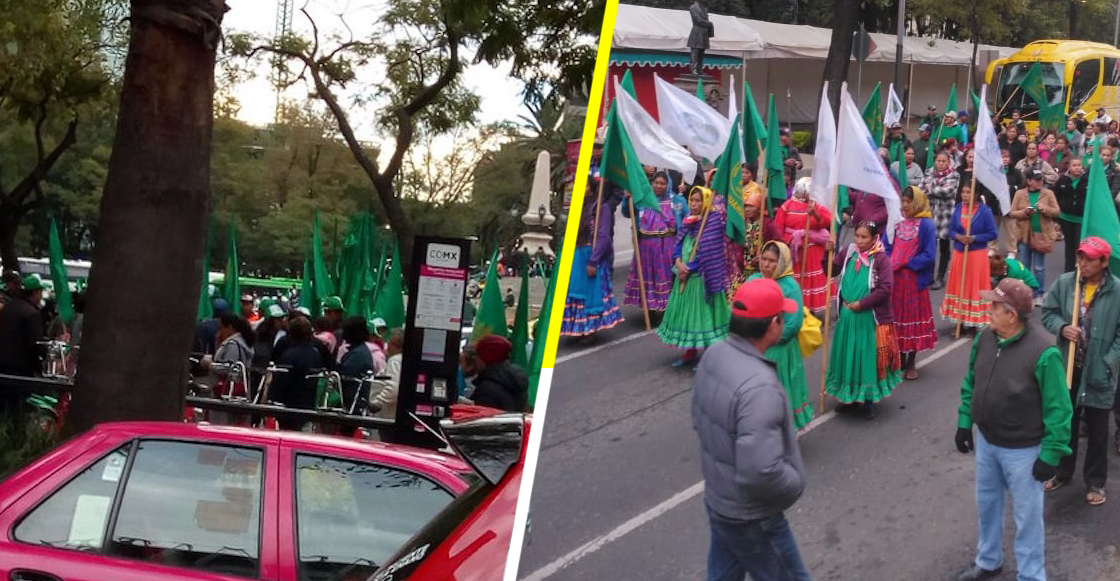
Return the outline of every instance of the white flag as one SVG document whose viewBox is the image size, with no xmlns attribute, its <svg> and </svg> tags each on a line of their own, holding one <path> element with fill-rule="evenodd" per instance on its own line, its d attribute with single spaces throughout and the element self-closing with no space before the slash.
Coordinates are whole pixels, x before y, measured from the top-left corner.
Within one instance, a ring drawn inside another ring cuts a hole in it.
<svg viewBox="0 0 1120 581">
<path fill-rule="evenodd" d="M 629 136 L 638 159 L 642 164 L 654 166 L 661 169 L 672 169 L 680 172 L 690 180 L 696 172 L 697 163 L 686 150 L 664 131 L 638 101 L 620 86 L 616 79 L 615 86 L 615 102 L 620 120 Z"/>
<path fill-rule="evenodd" d="M 901 205 L 899 196 L 877 151 L 877 146 L 862 118 L 859 110 L 848 93 L 845 83 L 841 93 L 841 101 L 839 117 L 836 162 L 837 184 L 846 186 L 879 196 L 884 200 L 888 213 L 888 222 L 885 229 L 888 239 L 893 240 L 895 226 L 901 219 Z"/>
<path fill-rule="evenodd" d="M 814 152 L 814 166 L 812 172 L 810 191 L 810 197 L 816 202 L 828 208 L 831 212 L 835 213 L 835 194 L 834 190 L 836 177 L 835 157 L 836 153 L 836 124 L 828 96 L 828 82 L 825 81 L 820 102 Z"/>
<path fill-rule="evenodd" d="M 974 177 L 996 196 L 1000 204 L 1001 212 L 1005 215 L 1009 212 L 1011 204 L 1007 179 L 1003 169 L 1002 157 L 997 142 L 997 137 L 986 104 L 986 85 L 981 87 L 980 100 L 980 108 L 977 114 L 977 127 L 975 136 L 974 169 Z"/>
<path fill-rule="evenodd" d="M 884 124 L 889 128 L 892 123 L 900 122 L 903 114 L 903 104 L 895 92 L 893 83 L 890 83 L 888 91 L 888 97 L 884 117 Z"/>
<path fill-rule="evenodd" d="M 731 122 L 708 104 L 655 75 L 655 85 L 660 123 L 667 133 L 679 144 L 687 146 L 694 154 L 713 160 L 717 159 L 722 153 L 731 130 Z"/>
</svg>

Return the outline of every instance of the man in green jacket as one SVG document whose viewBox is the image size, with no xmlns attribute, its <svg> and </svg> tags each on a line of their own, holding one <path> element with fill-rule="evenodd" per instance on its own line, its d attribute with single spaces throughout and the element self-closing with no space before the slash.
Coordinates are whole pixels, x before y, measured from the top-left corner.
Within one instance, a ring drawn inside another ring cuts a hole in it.
<svg viewBox="0 0 1120 581">
<path fill-rule="evenodd" d="M 963 380 L 955 443 L 960 453 L 976 450 L 976 494 L 979 522 L 978 552 L 973 564 L 959 574 L 959 581 L 976 581 L 993 578 L 1003 572 L 1002 529 L 1006 493 L 1011 492 L 1016 525 L 1015 551 L 1019 580 L 1045 580 L 1043 501 L 1043 482 L 1055 476 L 1062 457 L 1069 453 L 1069 427 L 1072 410 L 1060 354 L 1046 331 L 1028 322 L 1033 309 L 1033 292 L 1021 280 L 1005 278 L 991 291 L 981 291 L 981 298 L 991 302 L 989 309 L 990 326 L 975 335 L 968 370 Z M 979 428 L 974 442 L 972 428 L 974 423 Z"/>
<path fill-rule="evenodd" d="M 1070 396 L 1075 410 L 1072 418 L 1070 446 L 1072 453 L 1063 460 L 1056 475 L 1046 485 L 1047 491 L 1056 490 L 1071 480 L 1076 463 L 1079 428 L 1083 417 L 1087 425 L 1088 436 L 1083 474 L 1087 488 L 1086 501 L 1093 506 L 1105 503 L 1104 488 L 1107 476 L 1109 414 L 1114 402 L 1118 369 L 1120 365 L 1120 280 L 1107 271 L 1112 247 L 1099 237 L 1087 237 L 1081 241 L 1077 253 L 1077 264 L 1081 277 L 1080 313 L 1076 325 L 1072 324 L 1073 302 L 1077 272 L 1062 274 L 1051 288 L 1044 303 L 1042 319 L 1044 326 L 1059 339 L 1058 346 L 1064 359 L 1068 356 L 1070 342 L 1075 342 L 1075 348 Z"/>
</svg>

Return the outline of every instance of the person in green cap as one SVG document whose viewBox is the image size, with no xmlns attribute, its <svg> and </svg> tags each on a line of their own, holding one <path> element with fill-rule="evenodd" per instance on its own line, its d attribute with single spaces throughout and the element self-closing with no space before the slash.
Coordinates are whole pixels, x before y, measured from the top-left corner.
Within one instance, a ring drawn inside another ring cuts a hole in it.
<svg viewBox="0 0 1120 581">
<path fill-rule="evenodd" d="M 44 335 L 43 323 L 40 310 L 43 294 L 43 283 L 35 274 L 23 278 L 20 291 L 0 311 L 0 346 L 0 373 L 24 376 L 34 376 L 42 371 L 40 359 L 43 351 L 37 343 Z M 0 409 L 12 403 L 10 397 L 0 402 Z M 13 402 L 18 406 L 18 397 Z"/>
<path fill-rule="evenodd" d="M 1008 256 L 997 250 L 991 252 L 989 256 L 991 280 L 992 288 L 995 288 L 1002 279 L 1009 278 L 1020 280 L 1035 292 L 1039 287 L 1039 283 L 1032 273 L 1019 261 Z"/>
<path fill-rule="evenodd" d="M 340 297 L 336 296 L 332 296 L 325 298 L 322 304 L 324 315 L 329 322 L 331 328 L 336 336 L 340 336 L 342 322 L 344 317 L 344 306 Z"/>
</svg>

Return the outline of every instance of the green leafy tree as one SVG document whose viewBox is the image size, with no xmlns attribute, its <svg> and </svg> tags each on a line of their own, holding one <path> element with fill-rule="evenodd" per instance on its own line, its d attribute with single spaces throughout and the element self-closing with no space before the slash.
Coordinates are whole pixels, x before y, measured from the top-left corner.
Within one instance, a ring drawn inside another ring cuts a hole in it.
<svg viewBox="0 0 1120 581">
<path fill-rule="evenodd" d="M 512 62 L 512 74 L 527 81 L 530 89 L 552 83 L 566 89 L 589 85 L 594 63 L 594 37 L 599 33 L 604 1 L 513 2 L 462 0 L 390 0 L 373 33 L 364 38 L 320 35 L 315 22 L 304 12 L 314 30 L 309 38 L 293 34 L 270 42 L 244 34 L 230 37 L 231 53 L 251 58 L 266 54 L 278 59 L 281 66 L 294 68 L 293 80 L 304 79 L 332 113 L 341 136 L 372 185 L 389 224 L 400 237 L 403 256 L 410 257 L 414 226 L 405 210 L 401 190 L 393 185 L 420 130 L 443 133 L 457 126 L 473 124 L 479 98 L 463 86 L 460 74 L 467 62 Z M 382 135 L 393 142 L 392 151 L 383 157 L 359 140 L 354 130 L 352 117 L 365 113 L 373 116 Z M 348 110 L 339 95 L 351 85 L 362 85 L 362 93 Z M 379 69 L 377 82 L 361 82 L 360 73 Z"/>
<path fill-rule="evenodd" d="M 111 19 L 124 0 L 95 1 L 91 0 L 6 0 L 0 3 L 0 133 L 1 144 L 0 167 L 0 260 L 6 268 L 17 268 L 16 238 L 21 224 L 30 212 L 44 206 L 48 197 L 42 183 L 67 150 L 77 142 L 79 121 L 86 106 L 100 97 L 109 85 L 114 43 L 119 42 L 120 35 Z"/>
</svg>

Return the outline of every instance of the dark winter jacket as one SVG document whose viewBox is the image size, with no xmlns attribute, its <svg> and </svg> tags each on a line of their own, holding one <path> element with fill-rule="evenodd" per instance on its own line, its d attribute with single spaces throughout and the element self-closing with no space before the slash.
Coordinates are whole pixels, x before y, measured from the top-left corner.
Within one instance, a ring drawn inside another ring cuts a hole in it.
<svg viewBox="0 0 1120 581">
<path fill-rule="evenodd" d="M 25 376 L 41 374 L 41 360 L 42 348 L 37 344 L 44 336 L 42 320 L 38 308 L 23 297 L 17 297 L 8 301 L 0 312 L 0 373 Z"/>
<path fill-rule="evenodd" d="M 527 404 L 528 387 L 529 383 L 527 374 L 524 370 L 508 361 L 503 361 L 493 364 L 489 364 L 477 375 L 473 381 L 475 388 L 471 397 L 476 404 L 502 410 L 518 412 L 525 411 Z"/>
</svg>

